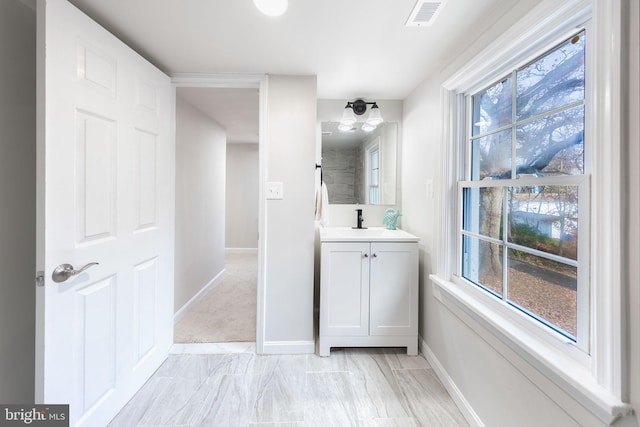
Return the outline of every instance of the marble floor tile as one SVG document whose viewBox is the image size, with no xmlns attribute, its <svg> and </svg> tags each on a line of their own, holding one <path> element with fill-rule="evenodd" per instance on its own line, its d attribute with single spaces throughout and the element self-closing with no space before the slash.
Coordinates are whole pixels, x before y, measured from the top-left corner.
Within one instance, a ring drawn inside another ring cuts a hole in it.
<svg viewBox="0 0 640 427">
<path fill-rule="evenodd" d="M 377 419 L 360 420 L 360 426 L 363 427 L 418 427 L 419 425 L 414 418 L 375 418 Z"/>
<path fill-rule="evenodd" d="M 173 354 L 110 423 L 109 427 L 178 426 L 294 426 L 343 427 L 466 426 L 466 422 L 424 358 L 405 355 L 404 349 L 346 349 L 333 352 L 330 358 L 322 358 L 315 355 L 282 355 L 264 356 L 249 352 L 230 354 Z"/>
<path fill-rule="evenodd" d="M 300 422 L 304 420 L 305 389 L 307 359 L 307 355 L 279 355 L 277 356 L 256 356 L 257 373 L 252 380 L 252 404 L 250 422 Z"/>
<path fill-rule="evenodd" d="M 170 355 L 164 363 L 160 367 L 153 376 L 157 377 L 172 378 L 176 377 L 197 380 L 204 382 L 209 376 L 209 363 L 208 356 L 204 355 Z"/>
<path fill-rule="evenodd" d="M 206 387 L 209 392 L 193 426 L 247 426 L 249 423 L 249 416 L 252 403 L 251 390 L 251 376 L 247 375 L 214 375 L 207 380 Z"/>
<path fill-rule="evenodd" d="M 229 343 L 179 343 L 173 344 L 170 350 L 170 354 L 221 354 L 244 353 L 256 353 L 256 346 L 255 342 L 231 342 Z"/>
<path fill-rule="evenodd" d="M 391 368 L 395 370 L 400 369 L 431 369 L 431 367 L 426 359 L 421 353 L 416 356 L 408 356 L 406 353 L 406 348 L 389 348 L 384 351 L 385 356 Z"/>
<path fill-rule="evenodd" d="M 159 393 L 155 395 L 153 401 L 139 421 L 139 425 L 150 426 L 161 426 L 194 425 L 204 405 L 209 392 L 206 382 L 192 379 L 180 378 L 171 378 L 167 387 Z"/>
<path fill-rule="evenodd" d="M 348 371 L 348 366 L 346 356 L 347 352 L 334 349 L 331 353 L 331 357 L 321 357 L 315 354 L 308 355 L 307 366 L 307 372 L 341 372 Z"/>
<path fill-rule="evenodd" d="M 352 350 L 347 353 L 347 359 L 350 375 L 350 380 L 354 396 L 359 419 L 364 420 L 378 418 L 402 418 L 411 417 L 404 395 L 399 387 L 395 376 L 383 352 L 379 351 L 367 352 Z"/>
<path fill-rule="evenodd" d="M 350 374 L 347 372 L 324 372 L 322 373 L 311 373 L 307 374 L 307 398 L 304 410 L 304 418 L 305 426 L 337 426 L 346 427 L 359 425 L 357 415 L 355 401 L 350 382 Z"/>
<path fill-rule="evenodd" d="M 250 421 L 249 426 L 253 426 L 260 427 L 260 426 L 267 427 L 304 427 L 306 423 L 302 422 L 291 422 L 293 423 L 285 422 L 251 422 Z"/>
<path fill-rule="evenodd" d="M 138 425 L 143 416 L 149 411 L 155 400 L 156 396 L 164 394 L 171 383 L 171 378 L 153 376 L 136 394 L 109 424 L 109 427 L 129 427 Z"/>
<path fill-rule="evenodd" d="M 468 424 L 446 390 L 435 375 L 432 369 L 410 369 L 408 370 L 398 370 L 394 371 L 395 376 L 402 391 L 405 396 L 412 414 L 418 421 L 421 426 L 440 426 L 445 427 L 464 426 L 468 426 Z"/>
</svg>

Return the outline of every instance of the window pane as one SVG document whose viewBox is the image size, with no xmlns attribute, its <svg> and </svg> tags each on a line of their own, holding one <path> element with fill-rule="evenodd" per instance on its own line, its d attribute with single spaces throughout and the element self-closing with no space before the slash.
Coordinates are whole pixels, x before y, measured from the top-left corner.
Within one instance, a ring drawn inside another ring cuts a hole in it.
<svg viewBox="0 0 640 427">
<path fill-rule="evenodd" d="M 508 217 L 509 221 L 509 228 L 508 241 L 517 244 L 574 260 L 577 260 L 578 224 L 578 188 L 574 186 L 538 186 L 534 187 L 509 187 Z"/>
<path fill-rule="evenodd" d="M 378 186 L 379 184 L 379 175 L 377 170 L 371 172 L 371 183 L 369 183 L 373 186 Z"/>
<path fill-rule="evenodd" d="M 501 245 L 491 243 L 469 236 L 463 236 L 463 264 L 462 273 L 465 278 L 477 284 L 482 285 L 500 295 L 502 295 L 502 249 Z"/>
<path fill-rule="evenodd" d="M 509 77 L 504 80 L 496 84 L 473 96 L 473 119 L 472 136 L 479 135 L 512 123 L 512 78 Z"/>
<path fill-rule="evenodd" d="M 554 174 L 575 175 L 584 173 L 584 143 L 583 139 L 584 125 L 584 106 L 579 106 L 535 120 L 517 128 L 516 161 L 516 174 L 539 174 L 550 175 Z"/>
<path fill-rule="evenodd" d="M 509 249 L 507 278 L 508 288 L 508 301 L 566 333 L 572 337 L 576 337 L 577 299 L 577 268 L 518 251 Z"/>
<path fill-rule="evenodd" d="M 481 180 L 487 178 L 498 178 L 500 179 L 511 178 L 512 138 L 512 133 L 511 128 L 503 131 L 472 140 L 471 167 L 471 180 Z"/>
<path fill-rule="evenodd" d="M 517 89 L 516 113 L 518 121 L 584 99 L 585 83 L 585 33 L 582 32 L 533 62 L 517 71 L 516 83 Z"/>
<path fill-rule="evenodd" d="M 502 224 L 503 188 L 499 187 L 489 187 L 487 188 L 465 188 L 464 193 L 463 228 L 468 231 L 497 239 L 501 239 L 502 235 Z"/>
<path fill-rule="evenodd" d="M 379 151 L 377 150 L 371 152 L 371 168 L 373 169 L 377 169 L 379 166 Z"/>
<path fill-rule="evenodd" d="M 370 187 L 370 193 L 369 191 L 370 198 L 369 203 L 372 204 L 377 204 L 379 203 L 378 196 L 378 187 Z"/>
</svg>

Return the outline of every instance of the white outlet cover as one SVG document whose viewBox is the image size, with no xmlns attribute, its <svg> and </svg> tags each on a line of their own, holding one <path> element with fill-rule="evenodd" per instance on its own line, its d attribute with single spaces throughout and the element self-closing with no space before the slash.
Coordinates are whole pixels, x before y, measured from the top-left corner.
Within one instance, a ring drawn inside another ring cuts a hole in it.
<svg viewBox="0 0 640 427">
<path fill-rule="evenodd" d="M 268 182 L 267 185 L 267 193 L 266 198 L 269 200 L 276 200 L 283 199 L 283 183 L 281 182 Z"/>
</svg>

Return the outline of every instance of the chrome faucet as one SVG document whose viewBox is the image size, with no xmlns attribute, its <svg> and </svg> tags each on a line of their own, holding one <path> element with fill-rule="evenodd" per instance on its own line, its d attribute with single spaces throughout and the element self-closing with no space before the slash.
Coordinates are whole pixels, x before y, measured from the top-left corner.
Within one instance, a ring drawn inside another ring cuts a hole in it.
<svg viewBox="0 0 640 427">
<path fill-rule="evenodd" d="M 363 217 L 362 213 L 363 209 L 356 209 L 357 215 L 357 227 L 353 227 L 351 228 L 358 229 L 365 229 L 368 227 L 363 227 L 362 224 L 364 220 Z"/>
</svg>

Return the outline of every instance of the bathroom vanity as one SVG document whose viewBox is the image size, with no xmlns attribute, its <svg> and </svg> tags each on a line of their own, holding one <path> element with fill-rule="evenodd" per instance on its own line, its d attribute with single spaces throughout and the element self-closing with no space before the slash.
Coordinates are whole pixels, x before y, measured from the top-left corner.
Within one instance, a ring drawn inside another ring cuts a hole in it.
<svg viewBox="0 0 640 427">
<path fill-rule="evenodd" d="M 321 251 L 319 356 L 329 356 L 331 347 L 406 347 L 408 355 L 417 355 L 418 337 L 418 238 L 402 230 L 389 230 L 381 228 L 355 229 L 344 227 L 329 227 L 320 229 Z"/>
</svg>

